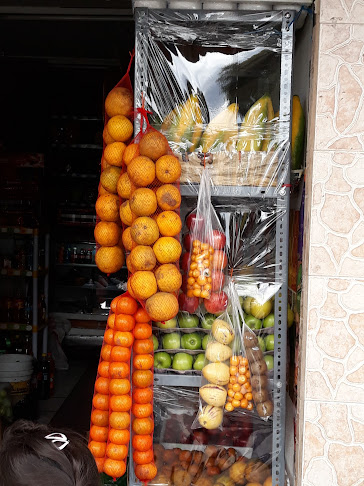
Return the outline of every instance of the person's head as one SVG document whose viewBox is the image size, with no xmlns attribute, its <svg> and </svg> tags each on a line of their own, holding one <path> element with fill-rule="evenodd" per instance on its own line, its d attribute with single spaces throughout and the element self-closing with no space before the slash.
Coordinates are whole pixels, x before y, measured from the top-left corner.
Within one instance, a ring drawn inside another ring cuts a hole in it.
<svg viewBox="0 0 364 486">
<path fill-rule="evenodd" d="M 100 477 L 94 460 L 83 437 L 71 431 L 59 431 L 44 425 L 37 424 L 27 421 L 21 420 L 16 422 L 5 431 L 0 451 L 0 486 L 100 486 Z"/>
</svg>

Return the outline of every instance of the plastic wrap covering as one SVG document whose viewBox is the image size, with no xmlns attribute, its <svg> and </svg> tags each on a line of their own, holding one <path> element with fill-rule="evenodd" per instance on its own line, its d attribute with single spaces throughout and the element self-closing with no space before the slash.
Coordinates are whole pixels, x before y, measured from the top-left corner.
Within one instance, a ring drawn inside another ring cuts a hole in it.
<svg viewBox="0 0 364 486">
<path fill-rule="evenodd" d="M 251 14 L 234 13 L 234 21 L 228 12 L 220 12 L 200 14 L 187 12 L 157 12 L 147 10 L 139 13 L 137 25 L 137 43 L 139 54 L 137 62 L 143 76 L 135 83 L 138 95 L 144 94 L 147 109 L 152 112 L 151 124 L 165 134 L 174 153 L 180 158 L 182 165 L 181 184 L 199 185 L 203 167 L 209 166 L 214 186 L 229 186 L 229 195 L 262 195 L 256 188 L 264 188 L 263 192 L 275 193 L 286 182 L 289 148 L 289 117 L 287 113 L 279 114 L 280 104 L 280 83 L 282 47 L 282 12 Z"/>
</svg>

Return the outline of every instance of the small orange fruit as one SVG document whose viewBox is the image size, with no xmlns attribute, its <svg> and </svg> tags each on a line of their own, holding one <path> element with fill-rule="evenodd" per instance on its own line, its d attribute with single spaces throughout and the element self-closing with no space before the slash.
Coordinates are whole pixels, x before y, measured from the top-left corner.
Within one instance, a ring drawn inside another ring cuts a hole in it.
<svg viewBox="0 0 364 486">
<path fill-rule="evenodd" d="M 130 381 L 127 379 L 111 379 L 109 389 L 110 387 L 110 393 L 114 395 L 125 395 L 129 393 L 130 391 Z"/>
<path fill-rule="evenodd" d="M 90 430 L 90 435 L 89 433 L 91 440 L 93 440 L 99 442 L 106 442 L 108 438 L 108 434 L 109 432 L 108 427 L 102 427 L 94 425 L 91 425 Z"/>
<path fill-rule="evenodd" d="M 116 311 L 116 309 L 117 303 L 122 296 L 123 295 L 120 295 L 116 297 L 111 301 L 110 308 L 111 312 L 115 313 Z"/>
<path fill-rule="evenodd" d="M 155 294 L 146 301 L 146 309 L 151 319 L 157 322 L 167 321 L 167 320 L 171 319 L 177 315 L 179 308 L 178 300 L 174 294 L 165 292 L 158 292 Z"/>
<path fill-rule="evenodd" d="M 135 273 L 136 270 L 131 263 L 130 255 L 128 255 L 126 259 L 126 265 L 128 270 L 131 274 Z M 129 294 L 134 298 L 136 298 L 133 294 Z M 129 287 L 128 289 L 129 293 L 130 293 Z"/>
<path fill-rule="evenodd" d="M 158 188 L 156 192 L 157 202 L 159 206 L 162 210 L 174 210 L 180 207 L 181 203 L 181 196 L 180 192 L 176 186 L 169 184 L 165 184 Z"/>
<path fill-rule="evenodd" d="M 105 458 L 103 457 L 101 458 L 94 458 L 98 471 L 100 474 L 103 473 L 104 464 Z"/>
<path fill-rule="evenodd" d="M 104 442 L 91 441 L 88 446 L 89 449 L 94 457 L 98 458 L 102 458 L 105 456 L 106 450 L 106 443 Z"/>
<path fill-rule="evenodd" d="M 155 161 L 164 155 L 168 153 L 169 149 L 169 145 L 166 137 L 157 131 L 151 131 L 142 136 L 139 145 L 139 150 L 141 155 L 144 155 Z"/>
<path fill-rule="evenodd" d="M 130 434 L 129 430 L 125 429 L 121 430 L 115 429 L 110 429 L 108 439 L 109 437 L 109 441 L 115 444 L 125 445 L 129 444 L 130 438 Z"/>
<path fill-rule="evenodd" d="M 133 315 L 135 314 L 138 308 L 138 304 L 137 304 L 136 300 L 126 295 L 122 295 L 119 299 L 117 303 L 116 313 L 121 314 Z"/>
<path fill-rule="evenodd" d="M 126 148 L 126 145 L 122 142 L 115 142 L 106 146 L 103 153 L 103 156 L 107 163 L 113 166 L 120 167 L 122 167 L 122 161 L 124 152 Z"/>
<path fill-rule="evenodd" d="M 153 190 L 146 188 L 142 187 L 135 190 L 132 194 L 130 198 L 130 207 L 132 212 L 139 216 L 149 216 L 155 213 L 157 209 L 157 200 L 155 192 Z"/>
<path fill-rule="evenodd" d="M 134 451 L 133 455 L 133 459 L 135 463 L 135 464 L 140 465 L 147 464 L 153 461 L 154 460 L 154 456 L 153 449 L 150 449 L 146 451 Z"/>
<path fill-rule="evenodd" d="M 156 477 L 158 471 L 156 465 L 153 463 L 155 462 L 151 462 L 147 464 L 140 464 L 136 465 L 135 470 L 135 474 L 138 479 L 143 482 L 145 482 L 150 481 Z"/>
<path fill-rule="evenodd" d="M 169 292 L 173 293 L 180 289 L 182 282 L 182 276 L 176 265 L 172 264 L 164 264 L 156 269 L 155 276 L 159 290 L 163 292 Z"/>
<path fill-rule="evenodd" d="M 124 142 L 128 140 L 132 136 L 133 130 L 133 125 L 129 119 L 122 115 L 116 115 L 109 119 L 107 125 L 107 129 L 111 137 L 116 141 Z"/>
<path fill-rule="evenodd" d="M 132 186 L 131 187 L 131 182 L 127 173 L 128 172 L 123 172 L 125 173 L 121 174 L 118 180 L 116 189 L 118 194 L 121 198 L 126 200 L 130 199 Z"/>
<path fill-rule="evenodd" d="M 116 315 L 115 324 L 115 329 L 118 331 L 131 331 L 134 329 L 135 325 L 135 320 L 133 316 L 126 314 L 118 314 Z"/>
<path fill-rule="evenodd" d="M 130 373 L 130 365 L 125 362 L 111 362 L 110 365 L 109 373 L 111 378 L 125 378 L 129 377 Z"/>
<path fill-rule="evenodd" d="M 95 241 L 101 246 L 114 246 L 118 244 L 120 237 L 121 233 L 121 229 L 115 222 L 100 221 L 95 227 L 94 233 Z"/>
<path fill-rule="evenodd" d="M 115 194 L 117 194 L 117 185 L 119 178 L 121 174 L 121 169 L 117 167 L 113 166 L 111 166 L 102 171 L 100 178 L 100 182 L 103 187 L 109 192 Z"/>
<path fill-rule="evenodd" d="M 159 231 L 157 223 L 153 219 L 149 217 L 139 217 L 131 224 L 131 235 L 134 242 L 139 245 L 151 245 L 156 242 L 159 236 Z"/>
<path fill-rule="evenodd" d="M 95 391 L 98 393 L 106 395 L 109 393 L 109 380 L 108 378 L 100 377 L 96 379 L 95 384 Z"/>
<path fill-rule="evenodd" d="M 153 399 L 153 392 L 152 388 L 133 388 L 133 401 L 136 403 L 144 404 L 149 403 L 151 403 Z"/>
<path fill-rule="evenodd" d="M 122 268 L 125 261 L 123 250 L 119 246 L 115 246 L 109 247 L 102 246 L 97 250 L 95 258 L 95 262 L 99 270 L 107 274 L 111 274 L 117 272 Z"/>
<path fill-rule="evenodd" d="M 175 236 L 179 234 L 182 228 L 182 223 L 181 219 L 179 215 L 173 211 L 164 211 L 157 216 L 156 221 L 158 225 L 161 236 L 167 236 L 171 237 Z"/>
<path fill-rule="evenodd" d="M 127 347 L 131 347 L 134 341 L 134 338 L 133 333 L 130 332 L 116 331 L 114 335 L 114 344 L 118 346 Z"/>
<path fill-rule="evenodd" d="M 115 316 L 116 318 L 115 314 L 111 314 L 108 316 L 107 325 L 110 329 L 114 329 L 115 321 Z"/>
<path fill-rule="evenodd" d="M 175 156 L 171 155 L 165 155 L 157 159 L 155 168 L 156 170 L 156 176 L 159 181 L 165 184 L 170 184 L 176 181 L 180 178 L 181 172 L 181 165 L 179 161 Z"/>
<path fill-rule="evenodd" d="M 154 359 L 152 355 L 150 354 L 138 354 L 133 356 L 133 365 L 136 371 L 137 370 L 148 370 L 152 369 L 154 363 Z M 144 325 L 146 324 L 141 324 Z"/>
<path fill-rule="evenodd" d="M 139 150 L 139 144 L 133 143 L 134 144 L 129 144 L 126 149 L 123 156 L 123 161 L 126 166 L 135 158 L 140 155 Z"/>
<path fill-rule="evenodd" d="M 96 202 L 96 214 L 102 221 L 117 222 L 119 221 L 119 208 L 120 206 L 119 197 L 113 194 L 104 194 L 106 195 L 99 196 Z"/>
<path fill-rule="evenodd" d="M 133 267 L 136 271 L 140 270 L 149 271 L 153 270 L 156 264 L 156 258 L 152 248 L 149 246 L 139 245 L 132 249 L 130 256 L 130 262 Z"/>
<path fill-rule="evenodd" d="M 96 393 L 93 398 L 93 400 L 92 402 L 95 409 L 104 410 L 108 410 L 109 408 L 109 395 L 99 394 L 101 393 Z"/>
<path fill-rule="evenodd" d="M 148 323 L 137 323 L 134 329 L 134 335 L 135 339 L 148 339 L 152 334 L 152 328 L 150 324 Z"/>
<path fill-rule="evenodd" d="M 100 427 L 107 427 L 109 423 L 109 412 L 107 411 L 103 411 L 95 409 L 94 409 L 91 414 L 91 420 L 92 424 L 93 424 Z"/>
<path fill-rule="evenodd" d="M 147 299 L 156 293 L 158 289 L 156 279 L 154 273 L 150 271 L 136 271 L 131 277 L 130 283 L 134 294 L 138 299 L 143 300 Z"/>
<path fill-rule="evenodd" d="M 132 448 L 138 451 L 143 452 L 147 451 L 152 448 L 153 444 L 153 440 L 151 435 L 139 435 L 135 434 L 132 439 Z"/>
<path fill-rule="evenodd" d="M 149 339 L 135 340 L 133 347 L 133 349 L 134 353 L 139 354 L 146 354 L 153 353 L 153 342 L 151 338 L 147 338 Z"/>
<path fill-rule="evenodd" d="M 98 369 L 98 373 L 101 377 L 108 378 L 109 378 L 109 367 L 110 363 L 107 361 L 101 361 L 99 364 Z"/>
<path fill-rule="evenodd" d="M 107 344 L 104 344 L 101 349 L 101 356 L 104 361 L 110 361 L 112 346 Z"/>
<path fill-rule="evenodd" d="M 149 417 L 147 418 L 136 418 L 134 419 L 132 424 L 132 428 L 135 433 L 139 435 L 145 435 L 150 434 L 153 432 L 154 428 L 154 421 Z"/>
<path fill-rule="evenodd" d="M 128 199 L 121 204 L 120 209 L 120 213 L 119 211 L 121 221 L 127 226 L 131 226 L 134 218 L 132 212 L 130 208 L 130 203 Z"/>
<path fill-rule="evenodd" d="M 153 246 L 153 250 L 159 263 L 163 264 L 172 263 L 176 262 L 180 258 L 182 251 L 181 245 L 178 240 L 172 237 L 162 237 L 157 240 Z"/>
<path fill-rule="evenodd" d="M 153 405 L 150 403 L 146 404 L 134 404 L 132 407 L 132 412 L 135 418 L 145 418 L 151 416 L 153 412 Z"/>
<path fill-rule="evenodd" d="M 142 307 L 138 309 L 134 316 L 137 323 L 148 323 L 150 320 L 150 318 L 146 311 Z"/>
<path fill-rule="evenodd" d="M 112 411 L 121 412 L 127 412 L 131 409 L 132 405 L 132 401 L 130 395 L 112 395 L 110 398 L 110 408 Z"/>
<path fill-rule="evenodd" d="M 128 278 L 127 285 L 127 290 L 131 297 L 136 298 L 135 294 L 134 294 L 132 289 L 131 286 L 130 281 L 131 283 L 131 278 Z"/>
<path fill-rule="evenodd" d="M 118 115 L 122 115 L 127 116 L 131 114 L 133 107 L 133 96 L 130 90 L 126 88 L 122 87 L 114 87 L 108 94 L 105 100 L 105 110 L 108 116 L 111 117 Z"/>
<path fill-rule="evenodd" d="M 155 164 L 150 158 L 142 156 L 137 156 L 128 164 L 127 168 L 127 172 L 132 183 L 140 187 L 145 187 L 149 185 L 154 181 L 155 177 Z"/>
<path fill-rule="evenodd" d="M 105 189 L 103 187 L 100 183 L 98 189 L 98 194 L 99 196 L 103 195 L 107 195 L 107 194 L 111 195 L 111 193 L 110 193 Z"/>
<path fill-rule="evenodd" d="M 101 162 L 101 172 L 105 170 L 107 168 L 111 167 L 111 165 L 107 163 L 107 162 L 104 157 L 102 157 Z"/>
<path fill-rule="evenodd" d="M 130 423 L 130 416 L 129 412 L 112 412 L 109 418 L 109 422 L 111 427 L 119 430 L 126 429 L 129 427 Z"/>
<path fill-rule="evenodd" d="M 141 388 L 145 388 L 153 384 L 153 375 L 152 371 L 148 370 L 135 370 L 132 375 L 132 381 L 134 386 Z"/>
<path fill-rule="evenodd" d="M 119 478 L 123 476 L 125 474 L 126 470 L 126 465 L 125 461 L 114 460 L 109 458 L 108 458 L 104 460 L 104 465 L 103 469 L 104 473 L 113 478 Z"/>
<path fill-rule="evenodd" d="M 125 249 L 125 250 L 130 251 L 132 250 L 134 242 L 131 236 L 131 229 L 132 228 L 128 227 L 122 232 L 122 243 Z"/>
<path fill-rule="evenodd" d="M 115 141 L 110 135 L 107 129 L 107 127 L 105 124 L 103 131 L 103 140 L 105 143 L 107 145 L 111 143 L 115 142 Z"/>
<path fill-rule="evenodd" d="M 111 355 L 110 358 L 111 361 L 120 362 L 125 362 L 129 361 L 131 352 L 130 348 L 119 346 L 113 346 L 111 351 L 110 352 Z"/>
<path fill-rule="evenodd" d="M 121 460 L 125 459 L 128 453 L 128 448 L 126 445 L 122 445 L 114 444 L 110 442 L 107 446 L 106 451 L 106 455 L 111 459 L 117 460 Z"/>
<path fill-rule="evenodd" d="M 114 331 L 111 329 L 107 329 L 104 334 L 104 341 L 108 344 L 112 345 L 113 344 L 114 336 Z"/>
</svg>

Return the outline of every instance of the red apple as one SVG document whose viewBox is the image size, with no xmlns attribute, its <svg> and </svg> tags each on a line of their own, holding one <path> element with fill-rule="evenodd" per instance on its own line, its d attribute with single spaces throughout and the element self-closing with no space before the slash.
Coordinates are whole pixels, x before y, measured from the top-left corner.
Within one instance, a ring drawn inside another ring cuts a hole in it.
<svg viewBox="0 0 364 486">
<path fill-rule="evenodd" d="M 222 250 L 225 246 L 226 242 L 226 238 L 224 233 L 218 230 L 213 230 L 212 243 L 213 248 L 216 250 Z"/>
<path fill-rule="evenodd" d="M 178 298 L 180 311 L 185 311 L 191 314 L 195 312 L 197 309 L 199 305 L 199 299 L 196 297 L 187 297 L 185 293 L 181 293 Z"/>
<path fill-rule="evenodd" d="M 186 225 L 190 232 L 192 232 L 195 228 L 198 232 L 199 231 L 203 228 L 204 221 L 200 216 L 198 220 L 197 219 L 196 210 L 194 210 L 186 216 Z"/>
<path fill-rule="evenodd" d="M 180 265 L 183 271 L 187 273 L 189 268 L 190 253 L 188 252 L 186 252 L 182 257 L 180 263 Z"/>
<path fill-rule="evenodd" d="M 227 293 L 220 291 L 222 292 L 213 292 L 211 295 L 210 299 L 205 299 L 204 302 L 205 308 L 207 312 L 214 314 L 224 311 L 227 306 L 228 302 L 228 298 L 226 294 Z"/>
<path fill-rule="evenodd" d="M 216 270 L 223 270 L 227 265 L 227 257 L 224 251 L 218 250 L 217 249 L 214 253 L 213 258 L 213 268 Z"/>
<path fill-rule="evenodd" d="M 187 291 L 187 283 L 188 275 L 183 275 L 182 278 L 182 282 L 181 289 L 185 294 Z"/>
<path fill-rule="evenodd" d="M 191 250 L 192 244 L 192 240 L 191 235 L 192 234 L 188 233 L 184 236 L 183 243 L 185 248 L 188 252 Z"/>
<path fill-rule="evenodd" d="M 214 292 L 222 290 L 223 287 L 225 282 L 225 276 L 221 271 L 215 270 L 216 271 L 212 271 L 211 276 L 212 280 L 211 284 L 212 288 L 213 293 Z"/>
</svg>

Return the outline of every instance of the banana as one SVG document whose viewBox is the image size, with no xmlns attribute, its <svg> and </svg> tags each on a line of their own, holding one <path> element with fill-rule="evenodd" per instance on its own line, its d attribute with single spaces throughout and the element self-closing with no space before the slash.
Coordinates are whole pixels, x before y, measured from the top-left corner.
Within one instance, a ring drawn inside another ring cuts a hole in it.
<svg viewBox="0 0 364 486">
<path fill-rule="evenodd" d="M 201 148 L 203 153 L 207 153 L 213 149 L 218 148 L 219 144 L 226 145 L 230 147 L 235 145 L 233 141 L 237 133 L 237 119 L 238 105 L 234 102 L 213 118 L 206 128 L 201 139 Z"/>
</svg>

